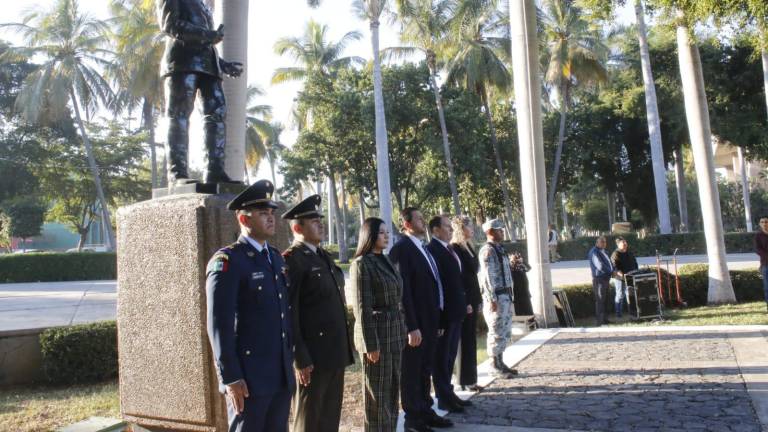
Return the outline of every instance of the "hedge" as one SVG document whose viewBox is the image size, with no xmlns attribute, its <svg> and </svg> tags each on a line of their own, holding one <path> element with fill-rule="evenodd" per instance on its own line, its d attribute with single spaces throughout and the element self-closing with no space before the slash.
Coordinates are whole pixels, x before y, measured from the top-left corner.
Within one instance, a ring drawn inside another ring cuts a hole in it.
<svg viewBox="0 0 768 432">
<path fill-rule="evenodd" d="M 116 254 L 112 252 L 82 252 L 80 253 L 33 253 L 0 255 L 0 283 L 33 282 L 92 280 L 116 280 L 117 271 Z"/>
<path fill-rule="evenodd" d="M 680 267 L 679 271 L 681 295 L 683 299 L 690 307 L 707 305 L 708 277 L 708 264 L 688 264 Z M 730 274 L 737 302 L 759 301 L 764 299 L 762 280 L 759 270 L 731 270 Z M 566 291 L 574 318 L 580 318 L 590 317 L 594 315 L 594 298 L 591 284 L 579 284 L 557 287 Z M 666 276 L 663 272 L 665 291 L 666 297 Z M 671 280 L 674 291 L 674 276 Z M 614 298 L 611 292 L 608 297 Z"/>
<path fill-rule="evenodd" d="M 46 330 L 40 334 L 40 340 L 43 370 L 48 381 L 53 384 L 70 384 L 96 382 L 116 377 L 118 373 L 117 329 L 115 321 L 107 321 L 80 325 L 52 328 Z"/>
<path fill-rule="evenodd" d="M 606 235 L 609 250 L 613 250 L 615 246 L 615 238 L 621 236 L 627 239 L 631 249 L 636 256 L 655 256 L 657 251 L 664 255 L 670 255 L 678 248 L 678 255 L 706 254 L 706 244 L 703 232 L 657 235 L 650 235 L 641 239 L 634 233 L 626 234 Z M 558 252 L 563 260 L 585 260 L 589 251 L 595 244 L 597 237 L 582 237 L 572 240 L 561 241 L 558 245 Z M 745 253 L 754 251 L 753 244 L 755 233 L 728 233 L 724 235 L 727 253 Z M 526 246 L 524 241 L 505 243 L 505 247 L 511 251 L 526 253 Z"/>
</svg>

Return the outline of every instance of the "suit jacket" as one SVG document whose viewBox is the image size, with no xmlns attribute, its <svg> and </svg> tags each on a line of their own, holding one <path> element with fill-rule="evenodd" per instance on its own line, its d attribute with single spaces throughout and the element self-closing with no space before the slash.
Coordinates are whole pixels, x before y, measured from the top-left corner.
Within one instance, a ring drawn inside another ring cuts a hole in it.
<svg viewBox="0 0 768 432">
<path fill-rule="evenodd" d="M 295 363 L 296 368 L 303 368 L 313 365 L 315 369 L 328 370 L 343 368 L 353 363 L 352 343 L 349 332 L 347 320 L 343 272 L 333 261 L 326 251 L 320 248 L 315 253 L 302 242 L 294 242 L 283 254 L 288 268 L 287 272 L 290 283 L 289 291 L 291 310 Z"/>
<path fill-rule="evenodd" d="M 161 68 L 161 76 L 166 76 L 176 72 L 189 73 L 202 73 L 216 77 L 221 78 L 221 74 L 218 54 L 212 42 L 217 33 L 213 26 L 214 22 L 211 12 L 202 0 L 159 0 L 157 4 L 158 10 L 158 19 L 161 30 L 166 36 L 166 43 Z"/>
<path fill-rule="evenodd" d="M 483 302 L 480 291 L 480 287 L 478 277 L 479 265 L 479 259 L 477 253 L 468 245 L 469 250 L 458 244 L 452 242 L 451 246 L 461 260 L 462 266 L 462 281 L 464 285 L 466 300 L 468 304 L 472 305 L 474 309 Z"/>
<path fill-rule="evenodd" d="M 389 257 L 399 271 L 403 281 L 403 305 L 405 316 L 405 320 L 408 332 L 420 330 L 423 336 L 428 334 L 436 336 L 440 321 L 439 295 L 437 281 L 427 260 L 410 238 L 403 236 L 391 249 Z"/>
<path fill-rule="evenodd" d="M 446 328 L 446 325 L 450 323 L 461 322 L 466 314 L 467 304 L 465 290 L 462 281 L 462 277 L 458 262 L 446 247 L 433 238 L 427 248 L 435 259 L 438 269 L 444 292 L 444 307 L 441 316 L 441 328 Z"/>
<path fill-rule="evenodd" d="M 296 387 L 292 364 L 291 325 L 289 315 L 287 282 L 284 270 L 284 262 L 278 250 L 269 246 L 271 263 L 242 236 L 238 241 L 216 252 L 209 262 L 206 272 L 207 330 L 220 382 L 220 391 L 224 392 L 224 385 L 244 379 L 251 395 L 261 396 Z"/>
<path fill-rule="evenodd" d="M 370 253 L 366 255 L 355 258 L 351 264 L 350 271 L 350 282 L 353 296 L 352 303 L 355 320 L 354 342 L 357 348 L 361 353 L 380 351 L 384 353 L 399 353 L 404 348 L 406 339 L 406 331 L 402 308 L 402 281 L 398 272 L 386 256 Z"/>
</svg>

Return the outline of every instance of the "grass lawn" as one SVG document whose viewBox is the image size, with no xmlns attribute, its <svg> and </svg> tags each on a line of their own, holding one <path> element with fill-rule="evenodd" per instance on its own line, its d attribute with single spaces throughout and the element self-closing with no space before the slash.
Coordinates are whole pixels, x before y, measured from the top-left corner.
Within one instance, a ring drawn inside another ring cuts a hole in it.
<svg viewBox="0 0 768 432">
<path fill-rule="evenodd" d="M 726 325 L 768 325 L 768 315 L 765 302 L 759 301 L 730 305 L 708 306 L 674 309 L 666 309 L 664 315 L 664 321 L 652 323 L 648 320 L 636 321 L 627 318 L 626 313 L 624 318 L 617 321 L 611 312 L 608 318 L 613 322 L 608 326 L 619 326 L 623 327 L 632 326 L 664 325 L 685 326 Z M 576 319 L 576 326 L 594 327 L 594 318 Z"/>
<path fill-rule="evenodd" d="M 0 390 L 0 430 L 17 432 L 48 431 L 96 416 L 119 418 L 119 410 L 118 386 L 116 380 L 98 384 L 84 385 L 65 387 L 47 387 L 43 386 L 25 387 L 17 387 Z"/>
</svg>

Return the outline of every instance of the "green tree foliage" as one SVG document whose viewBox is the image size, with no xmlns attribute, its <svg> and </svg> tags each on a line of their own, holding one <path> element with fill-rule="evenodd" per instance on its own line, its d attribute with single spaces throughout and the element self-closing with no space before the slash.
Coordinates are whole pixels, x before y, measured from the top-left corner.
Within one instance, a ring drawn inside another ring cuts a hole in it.
<svg viewBox="0 0 768 432">
<path fill-rule="evenodd" d="M 39 198 L 32 196 L 24 196 L 4 201 L 2 205 L 2 211 L 7 217 L 9 221 L 8 233 L 10 237 L 20 238 L 24 241 L 28 238 L 40 235 L 45 216 L 46 208 L 41 202 Z"/>
</svg>

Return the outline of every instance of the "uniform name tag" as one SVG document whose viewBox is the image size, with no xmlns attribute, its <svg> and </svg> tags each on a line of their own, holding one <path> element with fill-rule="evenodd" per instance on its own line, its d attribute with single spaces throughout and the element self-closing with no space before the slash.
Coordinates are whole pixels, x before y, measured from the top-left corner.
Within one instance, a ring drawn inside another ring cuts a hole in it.
<svg viewBox="0 0 768 432">
<path fill-rule="evenodd" d="M 255 280 L 262 279 L 265 277 L 263 272 L 255 272 L 253 273 L 252 274 L 252 279 Z"/>
</svg>

